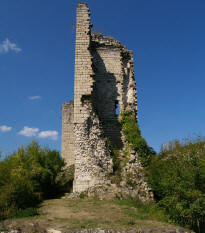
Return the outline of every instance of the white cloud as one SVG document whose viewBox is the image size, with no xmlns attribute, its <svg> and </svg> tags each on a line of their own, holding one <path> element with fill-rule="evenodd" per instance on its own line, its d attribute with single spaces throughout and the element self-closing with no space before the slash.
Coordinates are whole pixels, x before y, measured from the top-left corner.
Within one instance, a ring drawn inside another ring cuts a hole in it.
<svg viewBox="0 0 205 233">
<path fill-rule="evenodd" d="M 41 99 L 41 96 L 37 95 L 39 96 L 32 96 L 28 97 L 30 101 L 31 100 Z"/>
<path fill-rule="evenodd" d="M 57 140 L 58 138 L 58 132 L 56 131 L 41 131 L 38 135 L 39 138 L 48 138 L 53 140 Z"/>
<path fill-rule="evenodd" d="M 7 37 L 1 44 L 0 42 L 0 53 L 8 53 L 10 51 L 15 51 L 17 53 L 22 51 L 22 49 L 18 47 L 15 43 L 11 43 Z"/>
<path fill-rule="evenodd" d="M 47 139 L 56 140 L 58 139 L 58 133 L 59 132 L 50 130 L 46 131 L 40 131 L 39 133 L 39 128 L 34 128 L 26 126 L 24 126 L 24 127 L 20 132 L 19 130 L 18 134 L 21 135 L 28 137 L 37 137 L 42 139 L 46 139 L 47 137 Z"/>
<path fill-rule="evenodd" d="M 18 134 L 21 135 L 28 137 L 31 137 L 36 136 L 39 131 L 39 129 L 37 128 L 33 128 L 25 126 L 24 127 L 21 131 L 20 130 Z"/>
<path fill-rule="evenodd" d="M 12 130 L 12 127 L 6 126 L 7 125 L 3 125 L 1 126 L 0 127 L 0 131 L 3 132 L 7 132 Z"/>
</svg>

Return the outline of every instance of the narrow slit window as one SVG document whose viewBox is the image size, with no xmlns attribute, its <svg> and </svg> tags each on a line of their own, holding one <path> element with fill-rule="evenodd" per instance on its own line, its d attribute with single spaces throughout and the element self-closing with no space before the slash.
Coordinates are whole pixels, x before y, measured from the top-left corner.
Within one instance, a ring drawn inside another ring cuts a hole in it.
<svg viewBox="0 0 205 233">
<path fill-rule="evenodd" d="M 119 101 L 115 101 L 115 115 L 118 116 L 119 114 Z"/>
</svg>

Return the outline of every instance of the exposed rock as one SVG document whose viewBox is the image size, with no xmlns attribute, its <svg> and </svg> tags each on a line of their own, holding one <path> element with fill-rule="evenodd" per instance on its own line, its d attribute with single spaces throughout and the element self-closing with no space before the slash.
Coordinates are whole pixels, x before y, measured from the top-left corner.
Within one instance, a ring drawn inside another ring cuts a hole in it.
<svg viewBox="0 0 205 233">
<path fill-rule="evenodd" d="M 15 221 L 10 220 L 6 220 L 4 224 L 6 230 L 2 232 L 7 233 L 45 233 L 47 232 L 45 228 L 37 223 L 29 222 L 24 223 L 20 223 Z"/>
<path fill-rule="evenodd" d="M 101 228 L 95 229 L 90 229 L 76 230 L 72 230 L 64 233 L 195 233 L 192 231 L 186 230 L 182 228 L 174 228 L 176 227 L 170 228 L 166 228 L 160 227 L 158 228 L 154 228 L 150 229 L 142 228 L 130 230 L 124 231 L 120 230 L 108 229 L 99 229 Z"/>
<path fill-rule="evenodd" d="M 158 228 L 142 228 L 124 231 L 120 230 L 108 229 L 99 229 L 101 228 L 93 229 L 74 230 L 63 231 L 57 230 L 51 228 L 43 231 L 44 233 L 193 233 L 195 232 L 191 231 L 181 228 L 174 228 L 176 227 L 170 228 L 166 228 L 160 227 Z M 38 228 L 37 231 L 26 231 L 22 229 L 18 229 L 20 230 L 13 230 L 1 232 L 0 233 L 41 233 L 42 231 L 38 231 Z"/>
<path fill-rule="evenodd" d="M 47 233 L 62 233 L 62 231 L 57 230 L 50 228 L 51 229 L 47 229 Z"/>
<path fill-rule="evenodd" d="M 153 192 L 145 181 L 144 170 L 138 158 L 138 154 L 134 152 L 130 152 L 130 159 L 129 161 L 123 169 L 122 174 L 122 181 L 120 184 L 123 193 L 127 193 L 127 196 L 130 196 L 134 198 L 137 197 L 143 202 L 148 201 L 154 201 L 154 199 Z"/>
<path fill-rule="evenodd" d="M 42 226 L 37 223 L 30 222 L 24 223 L 24 224 L 13 221 L 6 221 L 5 226 L 6 230 L 2 231 L 0 231 L 0 233 L 194 233 L 193 231 L 184 229 L 185 228 L 171 226 L 169 227 L 150 228 L 142 227 L 136 229 L 128 230 L 107 229 L 98 228 L 94 229 L 81 229 L 62 231 L 57 229 L 51 228 L 47 228 L 44 226 Z"/>
</svg>

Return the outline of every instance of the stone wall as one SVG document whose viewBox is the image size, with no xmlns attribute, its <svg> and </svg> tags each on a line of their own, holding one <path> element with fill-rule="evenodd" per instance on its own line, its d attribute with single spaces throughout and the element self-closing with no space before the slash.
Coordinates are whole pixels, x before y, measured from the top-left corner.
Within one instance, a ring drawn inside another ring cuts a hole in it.
<svg viewBox="0 0 205 233">
<path fill-rule="evenodd" d="M 123 147 L 121 128 L 118 122 L 118 116 L 120 112 L 125 110 L 129 110 L 133 112 L 137 115 L 137 109 L 136 84 L 134 79 L 133 56 L 131 51 L 127 50 L 125 46 L 118 41 L 111 37 L 103 37 L 102 35 L 98 35 L 92 34 L 91 43 L 91 53 L 93 57 L 93 68 L 95 73 L 94 77 L 95 81 L 94 89 L 95 95 L 95 107 L 97 111 L 99 117 L 103 126 L 105 136 L 109 138 L 113 145 L 119 149 Z M 119 113 L 117 111 L 117 105 L 119 108 Z"/>
<path fill-rule="evenodd" d="M 98 114 L 100 120 L 102 124 L 105 136 L 109 138 L 113 145 L 119 148 L 122 148 L 121 135 L 121 128 L 118 121 L 117 105 L 120 105 L 120 84 L 118 80 L 122 79 L 121 78 L 121 66 L 120 51 L 119 49 L 103 47 L 97 48 L 93 47 L 92 50 L 93 59 L 93 63 L 95 71 L 95 75 L 94 77 L 96 82 L 94 87 L 95 101 L 95 107 Z"/>
<path fill-rule="evenodd" d="M 90 37 L 91 29 L 90 16 L 90 12 L 86 4 L 82 3 L 79 3 L 77 9 L 76 32 L 76 36 L 75 59 L 75 72 L 74 95 L 74 123 L 79 124 L 84 122 L 89 116 L 86 105 L 84 105 L 84 101 L 91 96 L 93 89 L 93 81 L 94 83 L 93 77 L 94 73 L 92 67 L 92 57 L 90 51 L 90 44 L 91 40 Z"/>
<path fill-rule="evenodd" d="M 91 32 L 90 13 L 86 4 L 79 3 L 77 9 L 76 37 L 75 68 L 74 110 L 75 136 L 75 175 L 73 188 L 74 192 L 80 192 L 85 190 L 90 187 L 107 182 L 107 174 L 112 171 L 112 162 L 106 143 L 106 139 L 103 134 L 99 119 L 93 102 L 94 96 L 94 92 L 93 88 L 95 80 L 94 79 L 94 74 L 91 50 Z"/>
<path fill-rule="evenodd" d="M 73 122 L 74 114 L 74 105 L 73 101 L 68 102 L 70 103 L 64 103 L 62 106 L 62 156 L 67 164 L 67 166 L 69 166 L 75 163 L 74 146 L 74 126 Z"/>
<path fill-rule="evenodd" d="M 70 116 L 68 112 L 70 108 L 65 103 L 63 106 L 63 131 L 62 154 L 69 165 L 75 163 L 75 174 L 73 192 L 81 192 L 93 187 L 101 185 L 110 185 L 110 178 L 113 174 L 113 168 L 112 155 L 108 146 L 108 142 L 112 144 L 117 150 L 123 150 L 127 146 L 119 122 L 119 114 L 124 111 L 128 110 L 134 113 L 137 121 L 137 105 L 136 84 L 134 76 L 133 53 L 117 40 L 112 37 L 107 37 L 91 33 L 90 11 L 85 3 L 78 3 L 77 8 L 76 33 L 75 64 L 74 110 L 73 121 L 66 120 L 65 118 Z M 149 188 L 141 181 L 144 179 L 141 165 L 137 162 L 129 161 L 129 167 L 128 164 L 123 172 L 125 178 L 129 169 L 134 167 L 134 171 L 130 171 L 137 174 L 138 170 L 140 174 L 140 181 L 136 183 L 139 186 L 143 183 L 142 188 L 138 187 L 133 193 L 146 192 L 142 199 L 152 199 Z M 71 132 L 73 128 L 70 138 L 65 132 Z M 74 146 L 72 141 L 69 145 L 69 140 L 74 138 Z M 135 156 L 137 161 L 137 153 Z"/>
</svg>

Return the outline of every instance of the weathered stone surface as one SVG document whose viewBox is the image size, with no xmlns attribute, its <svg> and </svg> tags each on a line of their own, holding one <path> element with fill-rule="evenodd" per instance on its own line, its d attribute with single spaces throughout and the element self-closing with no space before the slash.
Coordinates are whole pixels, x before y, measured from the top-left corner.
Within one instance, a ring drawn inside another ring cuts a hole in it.
<svg viewBox="0 0 205 233">
<path fill-rule="evenodd" d="M 66 233 L 195 233 L 192 231 L 186 230 L 182 228 L 177 227 L 169 228 L 160 227 L 158 228 L 141 228 L 130 230 L 125 231 L 113 229 L 101 229 L 99 228 L 95 229 L 91 229 L 75 230 L 71 230 Z"/>
<path fill-rule="evenodd" d="M 50 229 L 47 229 L 47 233 L 62 233 L 62 231 L 56 230 L 52 228 L 48 228 Z"/>
<path fill-rule="evenodd" d="M 4 223 L 4 228 L 6 228 L 7 229 L 1 232 L 0 230 L 0 233 L 38 233 L 46 233 L 47 231 L 45 227 L 40 225 L 40 224 L 32 222 L 19 223 L 18 221 L 8 220 L 7 219 Z"/>
<path fill-rule="evenodd" d="M 74 122 L 73 124 L 74 118 L 73 120 L 74 114 L 74 105 L 73 101 L 68 102 L 70 103 L 64 103 L 62 107 L 62 155 L 65 160 L 65 161 L 67 164 L 67 166 L 69 166 L 75 163 L 74 146 Z"/>
<path fill-rule="evenodd" d="M 88 188 L 96 185 L 108 183 L 108 176 L 112 171 L 112 162 L 108 148 L 106 145 L 106 141 L 102 133 L 102 129 L 99 126 L 99 121 L 95 113 L 91 110 L 89 118 L 82 124 L 75 124 L 75 133 L 76 139 L 75 143 L 76 147 L 75 148 L 75 174 L 73 190 L 75 192 L 80 192 L 84 191 Z"/>
<path fill-rule="evenodd" d="M 153 192 L 145 181 L 144 170 L 138 158 L 138 155 L 133 151 L 134 152 L 130 152 L 130 159 L 127 163 L 122 172 L 122 180 L 120 184 L 120 186 L 124 195 L 130 196 L 133 198 L 138 197 L 141 201 L 145 202 L 146 201 L 153 201 L 154 199 Z"/>
<path fill-rule="evenodd" d="M 75 176 L 74 180 L 73 191 L 78 193 L 89 189 L 98 190 L 99 186 L 104 186 L 111 184 L 110 177 L 113 171 L 113 164 L 110 151 L 106 142 L 110 141 L 113 146 L 119 150 L 123 150 L 127 146 L 118 119 L 120 113 L 126 110 L 133 112 L 137 118 L 137 105 L 136 84 L 134 76 L 133 53 L 129 50 L 121 43 L 112 37 L 107 37 L 91 33 L 90 11 L 85 3 L 78 3 L 77 8 L 76 33 L 75 64 L 74 106 L 70 103 L 63 104 L 63 116 L 62 155 L 65 159 L 68 165 L 75 164 Z M 143 200 L 152 200 L 153 196 L 144 179 L 142 167 L 135 156 L 135 160 L 131 159 L 122 171 L 122 181 L 120 186 L 114 189 L 115 190 L 134 195 Z M 139 176 L 135 182 L 136 189 L 126 183 L 126 177 L 131 173 Z"/>
</svg>

